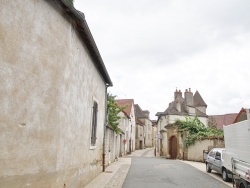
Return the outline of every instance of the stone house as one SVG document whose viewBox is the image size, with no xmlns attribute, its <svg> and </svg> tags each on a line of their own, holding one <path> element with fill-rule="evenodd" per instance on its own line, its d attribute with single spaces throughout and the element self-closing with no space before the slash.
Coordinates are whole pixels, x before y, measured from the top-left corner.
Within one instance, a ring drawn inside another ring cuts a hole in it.
<svg viewBox="0 0 250 188">
<path fill-rule="evenodd" d="M 135 149 L 137 150 L 146 148 L 145 147 L 145 126 L 137 117 L 136 119 L 136 140 Z"/>
<path fill-rule="evenodd" d="M 114 101 L 116 102 L 118 106 L 122 107 L 126 107 L 123 110 L 123 111 L 126 115 L 128 118 L 129 122 L 128 124 L 124 123 L 126 124 L 125 133 L 125 138 L 124 142 L 125 144 L 125 148 L 126 154 L 133 152 L 135 149 L 135 142 L 136 122 L 135 116 L 134 101 L 133 99 L 118 99 Z"/>
<path fill-rule="evenodd" d="M 178 142 L 179 138 L 178 131 L 175 127 L 169 126 L 173 124 L 177 119 L 184 120 L 186 116 L 191 117 L 197 116 L 202 123 L 207 127 L 207 119 L 206 110 L 207 106 L 203 99 L 197 90 L 193 96 L 191 89 L 186 89 L 185 94 L 184 92 L 184 99 L 180 90 L 176 90 L 174 94 L 174 101 L 170 102 L 168 108 L 163 112 L 159 112 L 155 115 L 158 116 L 157 123 L 157 135 L 158 139 L 157 144 L 157 152 L 162 156 L 170 158 L 175 158 L 179 156 L 177 149 Z"/>
<path fill-rule="evenodd" d="M 148 110 L 144 110 L 144 112 L 138 104 L 135 104 L 135 112 L 136 118 L 138 118 L 145 126 L 144 130 L 145 136 L 145 143 L 144 141 L 145 147 L 152 147 L 153 145 L 154 140 L 153 139 L 153 131 L 152 122 L 149 118 L 149 116 L 150 112 Z"/>
<path fill-rule="evenodd" d="M 78 11 L 65 0 L 26 0 L 10 0 L 1 2 L 0 20 L 0 54 L 0 103 L 1 107 L 0 116 L 0 151 L 0 186 L 5 187 L 83 187 L 94 178 L 103 170 L 104 143 L 104 133 L 106 121 L 106 107 L 107 87 L 112 85 L 112 83 L 85 19 L 84 14 Z"/>
<path fill-rule="evenodd" d="M 120 156 L 124 155 L 124 145 L 123 141 L 125 137 L 124 134 L 124 132 L 116 133 L 112 127 L 108 125 L 106 126 L 105 137 L 105 167 L 109 165 L 113 162 L 117 160 Z"/>
<path fill-rule="evenodd" d="M 120 118 L 118 127 L 120 128 L 122 135 L 121 133 L 120 142 L 120 152 L 119 156 L 123 156 L 127 154 L 129 152 L 128 150 L 127 137 L 128 139 L 127 130 L 126 132 L 127 127 L 129 127 L 131 120 L 130 121 L 130 117 L 124 110 L 122 111 L 117 115 L 120 117 Z"/>
<path fill-rule="evenodd" d="M 155 120 L 151 120 L 152 122 L 152 134 L 153 142 L 153 146 L 156 147 L 156 141 L 158 140 L 157 137 L 157 121 Z"/>
</svg>

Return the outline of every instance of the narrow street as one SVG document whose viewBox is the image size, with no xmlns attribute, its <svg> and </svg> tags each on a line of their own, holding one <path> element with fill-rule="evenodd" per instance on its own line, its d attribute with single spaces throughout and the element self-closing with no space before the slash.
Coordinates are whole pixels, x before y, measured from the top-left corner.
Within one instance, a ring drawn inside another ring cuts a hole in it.
<svg viewBox="0 0 250 188">
<path fill-rule="evenodd" d="M 209 188 L 214 187 L 225 188 L 230 187 L 222 182 L 221 182 L 205 173 L 190 165 L 178 160 L 167 160 L 163 158 L 158 157 L 154 157 L 153 149 L 151 150 L 147 150 L 143 153 L 136 153 L 131 155 L 132 160 L 130 169 L 124 182 L 123 188 L 149 188 L 154 187 L 161 188 L 165 187 L 172 188 L 179 188 L 183 187 L 188 188 L 200 187 Z"/>
</svg>

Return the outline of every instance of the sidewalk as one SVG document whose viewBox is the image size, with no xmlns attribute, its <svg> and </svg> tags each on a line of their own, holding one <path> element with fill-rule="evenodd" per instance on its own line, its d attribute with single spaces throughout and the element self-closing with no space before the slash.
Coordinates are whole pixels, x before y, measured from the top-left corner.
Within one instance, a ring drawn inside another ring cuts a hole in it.
<svg viewBox="0 0 250 188">
<path fill-rule="evenodd" d="M 146 149 L 140 150 L 136 150 L 129 155 L 124 156 L 119 158 L 118 161 L 114 162 L 105 169 L 105 172 L 100 173 L 97 177 L 90 182 L 85 188 L 121 188 L 131 165 L 131 156 L 140 157 L 140 156 L 149 157 L 154 157 L 154 149 L 152 148 L 148 148 Z"/>
</svg>

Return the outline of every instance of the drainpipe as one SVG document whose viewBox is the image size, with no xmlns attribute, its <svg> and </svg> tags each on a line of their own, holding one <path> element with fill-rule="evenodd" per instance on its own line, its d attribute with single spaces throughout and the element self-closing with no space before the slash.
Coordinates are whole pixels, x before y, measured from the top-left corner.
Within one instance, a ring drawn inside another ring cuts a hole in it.
<svg viewBox="0 0 250 188">
<path fill-rule="evenodd" d="M 108 113 L 107 106 L 107 91 L 108 85 L 106 85 L 105 94 L 105 119 L 104 123 L 105 121 L 104 126 L 103 141 L 103 157 L 102 155 L 103 159 L 102 157 L 103 163 L 103 172 L 105 172 L 105 160 L 106 152 L 105 148 L 106 142 L 105 144 L 106 134 L 106 126 L 108 122 L 107 121 L 107 114 L 108 116 L 107 111 Z"/>
</svg>

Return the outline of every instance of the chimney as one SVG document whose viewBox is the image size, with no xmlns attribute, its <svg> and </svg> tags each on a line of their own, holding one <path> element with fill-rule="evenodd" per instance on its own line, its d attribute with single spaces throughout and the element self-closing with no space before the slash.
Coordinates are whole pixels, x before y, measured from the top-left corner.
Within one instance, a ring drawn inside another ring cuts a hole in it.
<svg viewBox="0 0 250 188">
<path fill-rule="evenodd" d="M 174 94 L 174 100 L 176 100 L 178 98 L 182 98 L 182 94 L 181 90 L 177 90 L 177 88 Z"/>
<path fill-rule="evenodd" d="M 177 90 L 177 88 L 174 94 L 175 99 L 174 97 L 174 99 L 176 103 L 176 110 L 179 112 L 181 112 L 181 104 L 182 94 L 181 90 Z"/>
<path fill-rule="evenodd" d="M 185 104 L 188 106 L 194 106 L 193 99 L 193 93 L 191 92 L 191 88 L 187 89 L 186 88 L 184 96 L 185 98 Z"/>
</svg>

